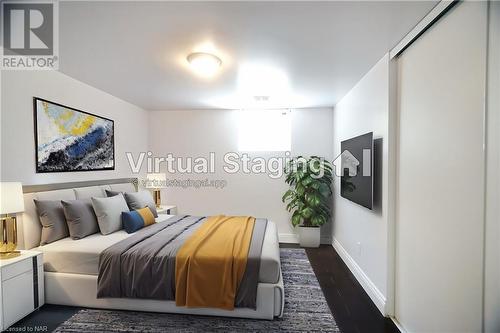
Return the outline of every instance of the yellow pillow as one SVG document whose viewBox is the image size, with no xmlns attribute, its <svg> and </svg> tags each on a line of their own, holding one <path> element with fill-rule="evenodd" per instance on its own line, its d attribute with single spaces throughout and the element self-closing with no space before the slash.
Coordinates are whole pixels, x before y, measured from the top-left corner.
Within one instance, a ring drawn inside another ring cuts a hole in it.
<svg viewBox="0 0 500 333">
<path fill-rule="evenodd" d="M 155 223 L 155 219 L 153 214 L 150 208 L 149 207 L 145 207 L 145 208 L 138 209 L 136 210 L 142 218 L 144 222 L 144 226 L 148 226 Z"/>
</svg>

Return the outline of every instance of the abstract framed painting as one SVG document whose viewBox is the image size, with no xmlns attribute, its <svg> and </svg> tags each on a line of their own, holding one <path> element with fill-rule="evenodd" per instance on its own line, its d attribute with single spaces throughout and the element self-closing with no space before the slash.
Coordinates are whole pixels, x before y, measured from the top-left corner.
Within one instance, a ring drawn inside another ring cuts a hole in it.
<svg viewBox="0 0 500 333">
<path fill-rule="evenodd" d="M 63 172 L 109 170 L 115 170 L 114 131 L 114 121 L 103 117 L 46 100 L 34 96 L 33 100 L 34 112 L 36 166 L 36 173 Z"/>
</svg>

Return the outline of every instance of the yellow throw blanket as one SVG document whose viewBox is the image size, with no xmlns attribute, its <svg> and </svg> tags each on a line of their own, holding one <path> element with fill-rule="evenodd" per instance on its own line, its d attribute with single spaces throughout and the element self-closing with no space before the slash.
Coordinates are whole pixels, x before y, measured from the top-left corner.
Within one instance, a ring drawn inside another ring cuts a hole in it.
<svg viewBox="0 0 500 333">
<path fill-rule="evenodd" d="M 233 310 L 236 294 L 246 269 L 247 259 L 255 221 L 254 217 L 240 217 L 219 215 L 211 217 L 189 238 L 179 250 L 176 256 L 176 291 L 175 298 L 177 306 L 198 307 L 209 307 Z"/>
</svg>

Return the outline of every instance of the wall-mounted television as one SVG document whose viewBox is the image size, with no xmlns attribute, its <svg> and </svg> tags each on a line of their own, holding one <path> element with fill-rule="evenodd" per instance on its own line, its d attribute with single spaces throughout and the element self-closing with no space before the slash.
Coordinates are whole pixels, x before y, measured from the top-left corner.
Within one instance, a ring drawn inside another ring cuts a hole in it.
<svg viewBox="0 0 500 333">
<path fill-rule="evenodd" d="M 356 137 L 351 138 L 341 142 L 341 164 L 342 168 L 341 185 L 341 196 L 358 204 L 369 209 L 373 208 L 373 150 L 374 146 L 373 141 L 373 131 Z"/>
</svg>

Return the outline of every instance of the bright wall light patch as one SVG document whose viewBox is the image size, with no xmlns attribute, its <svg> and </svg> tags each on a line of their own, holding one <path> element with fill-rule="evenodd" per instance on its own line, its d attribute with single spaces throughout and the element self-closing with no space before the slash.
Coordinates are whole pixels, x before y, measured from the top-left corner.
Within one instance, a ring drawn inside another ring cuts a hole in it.
<svg viewBox="0 0 500 333">
<path fill-rule="evenodd" d="M 259 64 L 244 64 L 240 66 L 238 73 L 238 90 L 241 95 L 251 96 L 252 99 L 255 96 L 274 96 L 279 97 L 289 93 L 289 82 L 286 73 L 280 69 L 269 65 Z"/>
<path fill-rule="evenodd" d="M 287 110 L 242 110 L 238 112 L 238 147 L 239 151 L 291 151 L 291 113 Z"/>
</svg>

